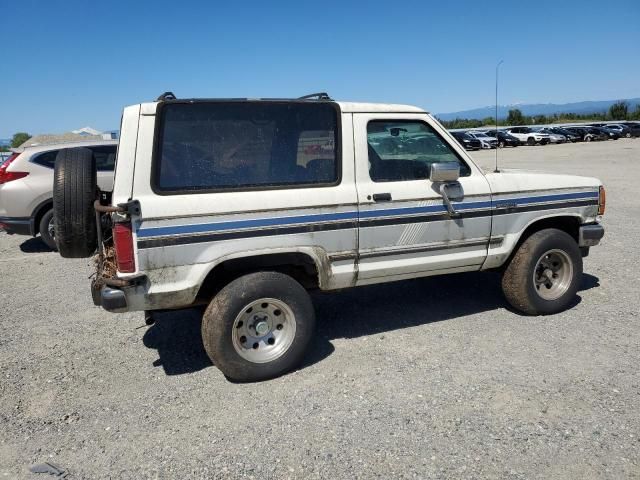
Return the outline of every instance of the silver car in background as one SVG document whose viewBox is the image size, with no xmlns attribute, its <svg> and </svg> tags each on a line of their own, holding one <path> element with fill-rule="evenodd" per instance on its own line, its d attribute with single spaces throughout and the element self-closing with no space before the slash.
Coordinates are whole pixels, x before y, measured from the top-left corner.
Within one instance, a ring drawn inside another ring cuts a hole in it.
<svg viewBox="0 0 640 480">
<path fill-rule="evenodd" d="M 55 162 L 58 151 L 62 149 L 82 147 L 91 149 L 96 157 L 98 186 L 104 191 L 111 191 L 113 187 L 113 176 L 118 140 L 94 140 L 85 142 L 60 143 L 13 149 L 10 157 L 0 164 L 0 228 L 11 234 L 28 235 L 34 237 L 39 234 L 46 245 L 52 249 L 56 249 L 53 215 L 53 175 Z"/>
</svg>

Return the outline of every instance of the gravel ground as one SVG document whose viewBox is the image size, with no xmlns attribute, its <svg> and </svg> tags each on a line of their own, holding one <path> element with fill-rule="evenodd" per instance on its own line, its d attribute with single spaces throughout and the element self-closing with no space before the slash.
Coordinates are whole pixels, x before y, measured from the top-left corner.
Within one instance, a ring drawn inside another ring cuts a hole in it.
<svg viewBox="0 0 640 480">
<path fill-rule="evenodd" d="M 199 336 L 200 321 L 195 311 L 162 314 L 155 325 L 147 329 L 141 313 L 113 315 L 91 305 L 87 278 L 92 269 L 86 260 L 65 260 L 45 249 L 38 239 L 0 234 L 1 335 L 0 340 L 0 475 L 9 478 L 50 478 L 28 473 L 28 466 L 48 460 L 69 469 L 72 479 L 107 478 L 347 478 L 476 478 L 527 479 L 640 478 L 640 317 L 638 249 L 640 201 L 637 183 L 640 178 L 640 139 L 601 143 L 519 148 L 500 151 L 501 166 L 591 175 L 602 178 L 608 187 L 607 235 L 586 260 L 582 289 L 573 309 L 550 317 L 523 317 L 506 308 L 496 274 L 470 274 L 414 280 L 314 297 L 319 319 L 319 333 L 302 369 L 282 378 L 257 384 L 232 384 L 206 358 Z M 492 166 L 494 152 L 474 153 L 481 165 Z"/>
</svg>

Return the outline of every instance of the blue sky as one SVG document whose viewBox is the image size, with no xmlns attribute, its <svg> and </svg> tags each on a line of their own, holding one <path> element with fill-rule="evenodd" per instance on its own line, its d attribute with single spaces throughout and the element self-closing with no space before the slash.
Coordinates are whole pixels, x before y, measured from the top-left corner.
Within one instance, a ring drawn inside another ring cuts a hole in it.
<svg viewBox="0 0 640 480">
<path fill-rule="evenodd" d="M 24 130 L 31 133 L 60 132 L 88 125 L 100 129 L 117 129 L 123 106 L 154 99 L 165 90 L 172 90 L 180 97 L 289 97 L 317 91 L 328 91 L 335 99 L 411 103 L 435 112 L 449 112 L 493 104 L 495 63 L 502 58 L 500 103 L 563 103 L 572 101 L 640 97 L 640 2 L 636 0 L 597 1 L 451 2 L 397 0 L 358 2 L 200 1 L 111 2 L 12 0 L 0 0 L 3 23 L 0 53 L 4 61 L 0 83 L 0 139 Z"/>
</svg>

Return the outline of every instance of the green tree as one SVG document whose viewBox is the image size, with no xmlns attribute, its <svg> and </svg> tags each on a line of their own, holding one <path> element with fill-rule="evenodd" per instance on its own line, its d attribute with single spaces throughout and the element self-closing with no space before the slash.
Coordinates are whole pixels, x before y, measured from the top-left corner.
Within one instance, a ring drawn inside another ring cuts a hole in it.
<svg viewBox="0 0 640 480">
<path fill-rule="evenodd" d="M 524 118 L 521 111 L 518 109 L 512 109 L 508 111 L 507 122 L 510 125 L 523 125 L 525 122 Z"/>
<path fill-rule="evenodd" d="M 533 120 L 533 123 L 538 124 L 545 124 L 550 123 L 546 116 L 544 115 L 535 115 L 532 120 Z"/>
<path fill-rule="evenodd" d="M 628 104 L 623 101 L 618 101 L 612 105 L 609 109 L 609 116 L 614 120 L 623 120 L 627 118 L 628 114 Z"/>
<path fill-rule="evenodd" d="M 632 111 L 631 118 L 635 120 L 640 120 L 640 104 L 637 104 L 635 109 L 633 113 Z"/>
<path fill-rule="evenodd" d="M 14 134 L 11 140 L 11 146 L 12 148 L 16 148 L 18 147 L 31 138 L 31 135 L 25 132 L 19 132 Z"/>
</svg>

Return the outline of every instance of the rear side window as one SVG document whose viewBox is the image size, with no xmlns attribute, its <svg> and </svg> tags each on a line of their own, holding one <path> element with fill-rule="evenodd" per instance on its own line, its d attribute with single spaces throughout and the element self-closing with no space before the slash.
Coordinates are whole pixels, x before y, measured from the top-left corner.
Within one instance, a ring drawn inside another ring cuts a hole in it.
<svg viewBox="0 0 640 480">
<path fill-rule="evenodd" d="M 93 152 L 96 160 L 97 171 L 113 171 L 115 166 L 116 149 L 117 149 L 116 145 L 103 146 L 89 147 Z M 55 161 L 59 150 L 53 150 L 36 155 L 31 161 L 42 166 L 53 169 L 55 166 Z"/>
<path fill-rule="evenodd" d="M 236 102 L 200 102 L 196 103 L 169 103 L 162 106 L 154 155 L 154 190 L 164 193 L 175 193 L 243 189 L 334 185 L 340 180 L 338 145 L 338 112 L 333 104 L 324 103 Z"/>
</svg>

